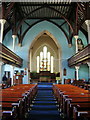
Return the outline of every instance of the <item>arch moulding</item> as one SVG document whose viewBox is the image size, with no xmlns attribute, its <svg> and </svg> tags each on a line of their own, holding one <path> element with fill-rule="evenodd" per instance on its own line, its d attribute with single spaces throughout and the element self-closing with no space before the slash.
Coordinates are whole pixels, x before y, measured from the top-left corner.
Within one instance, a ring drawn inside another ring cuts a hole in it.
<svg viewBox="0 0 90 120">
<path fill-rule="evenodd" d="M 32 58 L 32 52 L 34 44 L 37 40 L 38 39 L 40 39 L 38 38 L 44 34 L 44 33 L 48 35 L 48 36 L 52 38 L 52 39 L 56 45 L 58 49 L 59 63 L 59 72 L 62 73 L 62 68 L 61 70 L 62 66 L 61 66 L 62 52 L 61 47 L 58 41 L 49 31 L 45 30 L 44 31 L 39 33 L 31 43 L 30 48 L 29 46 L 28 59 L 29 62 L 28 63 L 28 68 L 31 73 L 32 71 L 32 63 L 33 65 Z M 60 77 L 63 77 L 61 75 L 63 74 L 60 74 Z"/>
</svg>

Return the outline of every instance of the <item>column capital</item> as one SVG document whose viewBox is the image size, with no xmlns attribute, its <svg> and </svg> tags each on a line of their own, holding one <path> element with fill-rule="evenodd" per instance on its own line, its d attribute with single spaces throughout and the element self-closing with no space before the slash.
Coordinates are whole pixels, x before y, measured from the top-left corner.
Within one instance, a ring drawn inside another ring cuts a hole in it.
<svg viewBox="0 0 90 120">
<path fill-rule="evenodd" d="M 13 51 L 15 51 L 15 40 L 17 36 L 18 35 L 12 35 L 13 41 Z"/>
<path fill-rule="evenodd" d="M 6 21 L 5 19 L 0 19 L 1 27 L 1 33 L 0 31 L 1 36 L 0 43 L 2 43 L 3 39 L 3 37 L 4 25 Z"/>
<path fill-rule="evenodd" d="M 72 44 L 68 44 L 68 47 L 71 48 L 72 46 Z"/>
<path fill-rule="evenodd" d="M 12 35 L 12 37 L 13 39 L 17 37 L 17 35 Z"/>
<path fill-rule="evenodd" d="M 5 24 L 6 20 L 4 19 L 0 19 L 0 23 L 3 24 L 1 23 Z"/>
<path fill-rule="evenodd" d="M 15 66 L 11 65 L 11 68 L 15 68 Z"/>
<path fill-rule="evenodd" d="M 78 35 L 76 35 L 74 36 L 75 40 L 76 50 L 76 54 L 78 51 Z"/>
<path fill-rule="evenodd" d="M 0 62 L 0 66 L 2 66 L 4 64 L 1 60 Z"/>
<path fill-rule="evenodd" d="M 88 25 L 90 24 L 90 20 L 86 20 L 85 22 L 87 26 Z"/>
<path fill-rule="evenodd" d="M 90 62 L 87 62 L 87 63 L 90 68 Z"/>
<path fill-rule="evenodd" d="M 78 35 L 74 35 L 74 38 L 77 39 L 78 39 L 79 36 Z"/>
<path fill-rule="evenodd" d="M 81 66 L 75 66 L 75 68 L 77 71 L 80 67 Z"/>
<path fill-rule="evenodd" d="M 21 47 L 22 47 L 22 43 L 18 43 L 18 46 Z"/>
</svg>

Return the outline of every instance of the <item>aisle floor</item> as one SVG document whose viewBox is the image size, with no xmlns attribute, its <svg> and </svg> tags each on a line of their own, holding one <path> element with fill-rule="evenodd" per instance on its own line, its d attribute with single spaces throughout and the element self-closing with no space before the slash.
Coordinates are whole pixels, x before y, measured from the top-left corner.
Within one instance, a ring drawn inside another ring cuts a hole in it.
<svg viewBox="0 0 90 120">
<path fill-rule="evenodd" d="M 52 87 L 52 83 L 39 83 L 38 85 L 38 89 L 37 94 L 35 98 L 32 102 L 31 110 L 29 112 L 29 119 L 27 120 L 62 120 L 61 116 L 60 118 L 60 113 L 58 109 L 58 105 L 56 100 L 53 94 Z"/>
</svg>

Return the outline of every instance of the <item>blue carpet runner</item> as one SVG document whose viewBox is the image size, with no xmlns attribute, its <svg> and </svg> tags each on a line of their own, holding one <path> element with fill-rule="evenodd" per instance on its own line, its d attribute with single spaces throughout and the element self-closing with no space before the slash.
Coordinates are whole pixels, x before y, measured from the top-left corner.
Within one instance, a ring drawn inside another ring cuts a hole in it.
<svg viewBox="0 0 90 120">
<path fill-rule="evenodd" d="M 58 106 L 55 98 L 54 97 L 52 89 L 52 83 L 39 83 L 38 86 L 38 90 L 37 94 L 35 98 L 32 102 L 31 110 L 29 112 L 29 119 L 27 120 L 62 120 L 62 118 L 60 116 L 60 112 L 58 110 Z"/>
</svg>

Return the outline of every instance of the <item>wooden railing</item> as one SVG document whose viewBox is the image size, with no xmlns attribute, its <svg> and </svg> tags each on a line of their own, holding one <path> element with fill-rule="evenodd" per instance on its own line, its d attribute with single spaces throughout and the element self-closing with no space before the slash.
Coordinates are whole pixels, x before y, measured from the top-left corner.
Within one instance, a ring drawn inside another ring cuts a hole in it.
<svg viewBox="0 0 90 120">
<path fill-rule="evenodd" d="M 23 62 L 22 58 L 21 58 L 13 52 L 8 48 L 2 44 L 0 42 L 0 60 L 5 63 L 7 64 L 11 64 L 15 66 L 20 67 L 22 66 L 22 62 Z"/>
<path fill-rule="evenodd" d="M 90 61 L 90 44 L 88 44 L 84 49 L 75 54 L 75 55 L 68 59 L 68 66 L 70 67 L 81 64 L 81 63 L 85 63 L 89 61 Z"/>
</svg>

